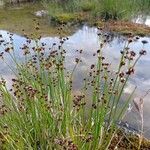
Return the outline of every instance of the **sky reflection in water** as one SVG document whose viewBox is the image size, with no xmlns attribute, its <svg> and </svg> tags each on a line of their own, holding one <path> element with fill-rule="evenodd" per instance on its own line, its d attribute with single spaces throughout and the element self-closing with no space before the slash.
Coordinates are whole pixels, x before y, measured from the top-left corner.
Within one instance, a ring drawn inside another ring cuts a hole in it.
<svg viewBox="0 0 150 150">
<path fill-rule="evenodd" d="M 137 17 L 132 20 L 134 22 L 139 24 L 143 24 L 149 26 L 150 28 L 150 16 L 148 15 L 138 15 Z"/>
</svg>

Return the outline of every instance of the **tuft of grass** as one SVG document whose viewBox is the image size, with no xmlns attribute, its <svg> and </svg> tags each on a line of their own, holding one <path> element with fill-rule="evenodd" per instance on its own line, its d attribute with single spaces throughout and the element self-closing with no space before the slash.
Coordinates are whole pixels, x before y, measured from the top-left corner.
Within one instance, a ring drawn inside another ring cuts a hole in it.
<svg viewBox="0 0 150 150">
<path fill-rule="evenodd" d="M 89 12 L 94 10 L 96 6 L 96 3 L 92 2 L 94 1 L 89 1 L 88 0 L 84 1 L 81 1 L 80 6 L 81 10 L 85 12 Z"/>
<path fill-rule="evenodd" d="M 102 34 L 103 32 L 100 27 L 99 30 L 98 37 L 100 38 L 99 49 L 94 56 L 97 56 L 95 64 L 91 64 L 89 72 L 83 81 L 83 86 L 76 95 L 73 91 L 73 87 L 74 75 L 76 68 L 80 66 L 83 50 L 78 50 L 79 56 L 72 60 L 75 64 L 71 71 L 65 67 L 67 50 L 64 49 L 64 44 L 69 38 L 60 36 L 58 46 L 55 42 L 47 49 L 45 48 L 45 44 L 40 42 L 40 39 L 35 39 L 35 46 L 30 49 L 31 40 L 28 38 L 22 48 L 23 62 L 18 61 L 14 52 L 14 47 L 13 42 L 5 45 L 5 41 L 2 36 L 1 44 L 5 47 L 0 54 L 1 59 L 7 64 L 5 58 L 8 54 L 15 64 L 15 69 L 10 66 L 10 70 L 14 71 L 15 76 L 12 80 L 12 89 L 9 90 L 6 85 L 6 81 L 2 78 L 0 82 L 0 90 L 2 102 L 0 109 L 0 137 L 1 149 L 21 149 L 75 149 L 73 150 L 82 149 L 90 150 L 93 149 L 99 149 L 104 150 L 109 148 L 113 138 L 117 132 L 119 127 L 116 125 L 116 121 L 121 121 L 125 114 L 134 92 L 126 98 L 125 102 L 120 105 L 124 89 L 129 79 L 134 73 L 135 66 L 141 56 L 146 54 L 146 50 L 141 50 L 137 56 L 134 51 L 129 49 L 129 45 L 133 42 L 131 36 L 126 43 L 121 53 L 120 61 L 117 69 L 115 73 L 110 70 L 110 64 L 105 59 L 103 55 L 103 47 L 107 44 L 109 37 Z M 91 96 L 89 101 L 87 96 L 90 90 Z M 13 40 L 13 34 L 10 34 L 10 42 Z M 58 29 L 61 33 L 62 28 Z"/>
<path fill-rule="evenodd" d="M 58 23 L 65 23 L 72 22 L 76 22 L 77 18 L 77 16 L 75 14 L 71 13 L 60 13 L 62 14 L 58 14 L 54 16 L 53 16 L 52 20 Z"/>
<path fill-rule="evenodd" d="M 50 13 L 50 16 L 52 16 L 58 13 L 62 12 L 66 13 L 67 12 L 81 12 L 83 11 L 88 13 L 93 17 L 97 18 L 101 18 L 105 20 L 110 20 L 110 19 L 114 20 L 127 19 L 131 19 L 132 17 L 137 15 L 141 13 L 148 13 L 148 11 L 150 7 L 150 1 L 148 0 L 143 1 L 141 0 L 136 0 L 138 1 L 132 0 L 128 0 L 124 1 L 120 0 L 75 0 L 69 1 L 71 0 L 65 1 L 59 1 L 53 0 L 50 2 L 46 1 L 48 0 L 42 0 L 44 1 L 43 3 L 46 7 Z"/>
<path fill-rule="evenodd" d="M 98 0 L 99 4 L 95 11 L 96 15 L 102 16 L 101 17 L 105 20 L 111 20 L 109 19 L 115 20 L 130 19 L 137 13 L 140 11 L 140 5 L 137 5 L 137 1 L 131 0 L 122 1 L 120 0 Z"/>
</svg>

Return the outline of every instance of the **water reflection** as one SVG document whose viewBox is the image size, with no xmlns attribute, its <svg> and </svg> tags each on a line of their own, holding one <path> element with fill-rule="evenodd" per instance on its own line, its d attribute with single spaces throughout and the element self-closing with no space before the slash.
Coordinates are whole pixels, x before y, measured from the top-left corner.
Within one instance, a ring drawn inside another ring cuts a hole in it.
<svg viewBox="0 0 150 150">
<path fill-rule="evenodd" d="M 80 67 L 78 67 L 75 75 L 74 88 L 77 89 L 81 87 L 81 84 L 83 79 L 87 73 L 89 67 L 92 63 L 96 62 L 96 57 L 92 56 L 99 48 L 99 39 L 97 35 L 97 29 L 95 28 L 90 28 L 86 26 L 84 26 L 84 27 L 76 32 L 76 33 L 69 37 L 69 40 L 65 43 L 64 47 L 67 51 L 67 55 L 66 66 L 67 68 L 72 69 L 74 65 L 73 61 L 75 57 L 79 55 L 76 51 L 82 49 L 84 53 L 80 56 L 82 60 Z M 134 50 L 134 51 L 138 53 L 142 48 L 143 50 L 143 46 L 142 41 L 145 40 L 149 42 L 144 46 L 144 49 L 148 50 L 147 51 L 147 55 L 141 58 L 136 67 L 136 72 L 132 79 L 130 79 L 130 81 L 124 91 L 124 93 L 128 94 L 132 92 L 132 90 L 135 86 L 136 84 L 137 88 L 137 91 L 135 95 L 135 97 L 139 97 L 143 95 L 150 87 L 150 69 L 149 71 L 150 65 L 150 38 L 148 37 L 143 37 L 138 40 L 136 40 L 132 43 L 130 44 L 130 48 Z M 120 56 L 120 50 L 123 48 L 126 41 L 126 37 L 121 36 L 112 34 L 108 44 L 105 45 L 103 52 L 106 57 L 106 58 L 112 65 L 112 70 L 116 68 L 116 65 L 119 60 Z M 150 96 L 148 96 L 143 100 L 145 101 L 144 106 L 144 120 L 145 136 L 150 137 L 150 119 L 149 121 L 150 111 L 149 107 L 150 105 L 150 99 L 149 101 Z M 17 58 L 21 60 L 22 51 L 20 49 L 26 41 L 26 38 L 22 37 L 18 35 L 14 35 L 13 37 L 13 41 L 15 50 L 15 54 Z M 13 74 L 4 63 L 1 62 L 0 72 L 9 82 Z M 46 48 L 51 47 L 53 43 L 58 43 L 60 38 L 56 37 L 55 38 L 49 37 L 45 37 L 41 39 L 39 44 L 44 43 L 48 44 L 44 47 Z M 134 114 L 132 112 L 128 114 L 126 120 L 130 120 L 130 121 L 134 126 L 138 127 L 137 124 L 139 124 L 139 118 L 137 114 L 136 110 L 133 109 Z M 11 35 L 5 31 L 0 31 L 0 34 L 2 34 L 4 39 L 5 39 L 5 43 L 10 42 L 9 36 Z M 35 44 L 35 41 L 33 41 L 28 45 L 31 49 Z M 10 65 L 13 65 L 9 57 L 5 56 L 5 57 Z M 1 45 L 0 52 L 3 51 L 3 45 Z"/>
<path fill-rule="evenodd" d="M 144 15 L 138 15 L 137 17 L 132 20 L 134 22 L 139 24 L 143 24 L 149 26 L 150 28 L 150 16 Z"/>
</svg>

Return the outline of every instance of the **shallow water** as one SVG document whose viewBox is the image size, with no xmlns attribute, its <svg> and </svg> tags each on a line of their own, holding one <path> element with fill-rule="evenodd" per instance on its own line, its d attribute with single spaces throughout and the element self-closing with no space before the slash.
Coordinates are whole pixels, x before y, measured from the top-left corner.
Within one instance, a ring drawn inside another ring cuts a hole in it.
<svg viewBox="0 0 150 150">
<path fill-rule="evenodd" d="M 150 27 L 150 15 L 139 15 L 133 19 L 131 20 L 135 23 L 142 24 L 146 25 Z"/>
<path fill-rule="evenodd" d="M 80 56 L 82 61 L 75 74 L 74 81 L 74 89 L 78 90 L 81 86 L 82 81 L 85 76 L 88 72 L 89 66 L 94 63 L 97 59 L 93 55 L 99 48 L 99 39 L 97 35 L 97 28 L 90 28 L 85 26 L 81 29 L 80 29 L 70 36 L 68 41 L 65 42 L 64 47 L 67 51 L 67 61 L 66 66 L 70 69 L 72 69 L 74 65 L 74 58 L 80 54 L 75 51 L 82 49 L 84 53 Z M 127 86 L 124 91 L 125 94 L 130 94 L 135 86 L 137 86 L 137 90 L 134 96 L 138 98 L 144 95 L 147 90 L 150 89 L 150 37 L 143 37 L 138 40 L 136 40 L 129 45 L 131 49 L 138 53 L 143 48 L 147 50 L 147 55 L 142 57 L 138 63 L 136 67 L 136 71 L 134 75 L 130 80 Z M 111 34 L 109 41 L 105 46 L 103 50 L 103 53 L 106 58 L 111 64 L 112 71 L 115 69 L 120 57 L 120 51 L 123 47 L 127 39 L 128 38 L 118 35 Z M 144 100 L 144 129 L 145 133 L 144 133 L 146 137 L 150 138 L 150 110 L 149 108 L 150 104 L 150 93 Z M 20 60 L 22 60 L 22 55 L 21 57 L 22 52 L 20 48 L 26 41 L 25 37 L 14 34 L 13 39 L 16 57 Z M 139 121 L 140 123 L 139 115 L 134 108 L 132 111 L 127 114 L 126 120 L 134 127 L 139 128 Z M 0 73 L 8 82 L 8 88 L 11 84 L 11 78 L 13 77 L 13 73 L 9 69 L 2 61 L 0 68 Z M 59 43 L 59 37 L 45 37 L 40 40 L 39 44 L 44 43 L 48 44 L 44 48 L 51 47 L 53 43 Z M 5 40 L 6 43 L 10 41 L 9 36 L 9 32 L 1 30 L 0 32 Z M 10 65 L 14 65 L 8 56 L 4 56 Z M 29 47 L 33 47 L 35 45 L 35 41 L 32 41 Z M 143 47 L 142 40 L 149 41 Z M 4 50 L 1 44 L 0 52 Z"/>
<path fill-rule="evenodd" d="M 37 11 L 46 10 L 40 2 L 29 2 L 31 3 L 26 3 L 13 5 L 9 5 L 4 7 L 0 7 L 0 29 L 4 30 L 8 30 L 12 32 L 17 33 L 22 35 L 25 34 L 29 35 L 34 33 L 37 35 L 41 35 L 46 36 L 51 35 L 56 35 L 57 33 L 57 28 L 53 26 L 50 26 L 50 24 L 48 16 L 38 17 L 37 18 L 36 13 Z M 36 32 L 38 31 L 34 28 L 37 26 L 37 21 L 40 25 L 40 31 Z M 71 32 L 70 29 L 66 33 Z"/>
</svg>

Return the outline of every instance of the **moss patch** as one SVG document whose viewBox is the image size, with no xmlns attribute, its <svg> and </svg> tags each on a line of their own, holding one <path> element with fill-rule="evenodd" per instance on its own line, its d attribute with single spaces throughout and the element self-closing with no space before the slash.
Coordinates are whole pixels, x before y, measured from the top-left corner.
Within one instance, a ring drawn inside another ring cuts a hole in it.
<svg viewBox="0 0 150 150">
<path fill-rule="evenodd" d="M 52 22 L 57 24 L 58 25 L 63 23 L 68 24 L 69 23 L 70 24 L 74 24 L 86 22 L 88 21 L 88 17 L 86 13 L 61 13 L 63 14 L 58 14 L 54 16 L 50 17 L 53 18 L 51 20 Z"/>
<path fill-rule="evenodd" d="M 58 14 L 54 16 L 52 16 L 52 21 L 54 21 L 58 23 L 63 23 L 61 22 L 65 23 L 72 22 L 76 22 L 77 17 L 76 16 L 75 14 L 71 13 L 64 13 L 62 14 Z"/>
</svg>

